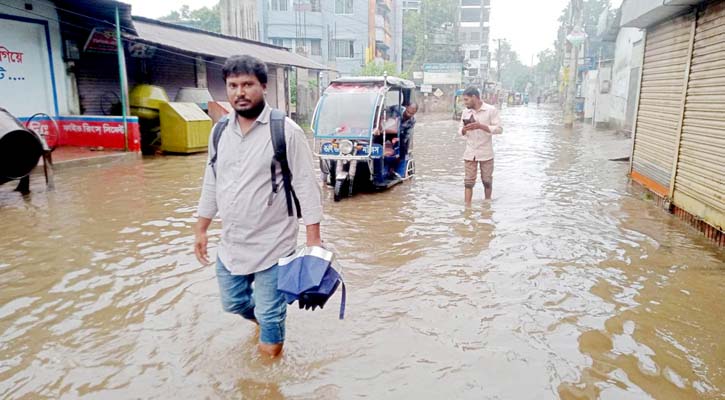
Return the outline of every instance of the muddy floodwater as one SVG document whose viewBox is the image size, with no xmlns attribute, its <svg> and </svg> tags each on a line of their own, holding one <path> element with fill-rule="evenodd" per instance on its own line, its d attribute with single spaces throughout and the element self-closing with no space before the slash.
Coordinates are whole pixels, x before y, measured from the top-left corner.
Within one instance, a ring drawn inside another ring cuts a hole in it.
<svg viewBox="0 0 725 400">
<path fill-rule="evenodd" d="M 160 157 L 64 168 L 56 172 L 56 192 L 46 192 L 41 179 L 33 180 L 31 197 L 23 198 L 6 185 L 0 188 L 0 399 L 357 399 L 725 399 L 725 252 L 676 218 L 663 212 L 626 178 L 628 163 L 608 160 L 629 155 L 630 141 L 621 134 L 581 127 L 569 132 L 561 128 L 559 110 L 534 106 L 503 109 L 504 135 L 497 137 L 493 201 L 485 204 L 479 181 L 471 210 L 463 208 L 463 141 L 456 136 L 456 123 L 445 115 L 421 117 L 416 128 L 415 153 L 418 177 L 383 193 L 356 196 L 334 204 L 329 188 L 324 191 L 323 239 L 339 254 L 348 288 L 347 319 L 337 321 L 337 294 L 323 311 L 303 311 L 290 306 L 284 358 L 274 363 L 257 356 L 255 328 L 221 309 L 213 267 L 199 265 L 193 256 L 191 231 L 206 155 Z M 219 223 L 212 225 L 212 255 L 219 235 Z"/>
</svg>

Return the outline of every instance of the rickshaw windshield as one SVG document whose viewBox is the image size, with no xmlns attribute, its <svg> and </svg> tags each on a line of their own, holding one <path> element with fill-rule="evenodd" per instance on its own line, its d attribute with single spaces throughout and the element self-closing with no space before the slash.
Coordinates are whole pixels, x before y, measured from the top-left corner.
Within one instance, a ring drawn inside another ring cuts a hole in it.
<svg viewBox="0 0 725 400">
<path fill-rule="evenodd" d="M 371 128 L 378 99 L 378 91 L 351 92 L 338 92 L 326 93 L 317 112 L 317 120 L 315 124 L 315 136 L 322 137 L 368 137 L 371 133 Z"/>
</svg>

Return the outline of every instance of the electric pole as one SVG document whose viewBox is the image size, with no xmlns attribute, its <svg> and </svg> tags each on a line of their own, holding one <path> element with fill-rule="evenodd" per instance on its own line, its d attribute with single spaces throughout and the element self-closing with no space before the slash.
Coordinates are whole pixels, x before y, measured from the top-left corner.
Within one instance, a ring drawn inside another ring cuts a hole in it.
<svg viewBox="0 0 725 400">
<path fill-rule="evenodd" d="M 501 82 L 501 52 L 500 54 L 501 48 L 501 40 L 503 39 L 496 39 L 498 44 L 497 49 L 497 56 L 496 54 L 497 62 L 497 80 L 500 85 Z"/>
<path fill-rule="evenodd" d="M 582 36 L 586 37 L 586 35 L 578 31 L 581 23 L 581 0 L 571 0 L 570 6 L 571 8 L 571 21 L 570 19 L 571 33 L 567 36 L 567 40 L 571 46 L 569 71 L 564 114 L 564 123 L 565 127 L 569 128 L 573 127 L 575 117 L 575 102 L 576 90 L 577 72 L 579 52 L 579 48 L 584 39 Z"/>
</svg>

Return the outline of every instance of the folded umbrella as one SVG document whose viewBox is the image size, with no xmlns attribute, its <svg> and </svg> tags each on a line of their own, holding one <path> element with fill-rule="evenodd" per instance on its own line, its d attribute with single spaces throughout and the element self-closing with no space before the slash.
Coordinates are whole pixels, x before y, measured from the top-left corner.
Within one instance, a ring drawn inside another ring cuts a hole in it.
<svg viewBox="0 0 725 400">
<path fill-rule="evenodd" d="M 298 301 L 300 308 L 311 309 L 322 308 L 340 285 L 342 283 L 342 295 L 340 313 L 340 319 L 343 319 L 346 300 L 346 293 L 344 283 L 340 275 L 332 266 L 333 253 L 320 247 L 304 247 L 291 256 L 279 259 L 278 290 L 283 293 L 288 304 Z"/>
</svg>

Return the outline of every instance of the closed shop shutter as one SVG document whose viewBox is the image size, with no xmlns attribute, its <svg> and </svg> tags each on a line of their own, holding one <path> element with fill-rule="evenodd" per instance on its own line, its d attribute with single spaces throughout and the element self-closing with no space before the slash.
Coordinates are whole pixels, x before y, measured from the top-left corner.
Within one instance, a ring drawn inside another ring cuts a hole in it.
<svg viewBox="0 0 725 400">
<path fill-rule="evenodd" d="M 163 87 L 171 100 L 173 101 L 178 91 L 183 87 L 196 87 L 196 62 L 193 56 L 186 57 L 164 51 L 157 51 L 155 55 L 148 64 L 149 83 Z"/>
<path fill-rule="evenodd" d="M 110 54 L 83 53 L 81 59 L 76 62 L 76 77 L 81 109 L 81 113 L 85 115 L 110 115 L 113 103 L 120 102 L 120 94 L 119 71 L 116 55 Z"/>
<path fill-rule="evenodd" d="M 700 13 L 698 17 L 686 102 L 673 199 L 677 206 L 720 229 L 725 228 L 725 0 L 711 5 Z"/>
<path fill-rule="evenodd" d="M 688 15 L 666 22 L 647 31 L 644 59 L 637 117 L 633 158 L 632 163 L 632 177 L 662 196 L 668 196 L 676 148 L 676 139 L 679 129 L 686 78 L 686 72 L 691 36 L 691 26 L 694 15 Z"/>
</svg>

